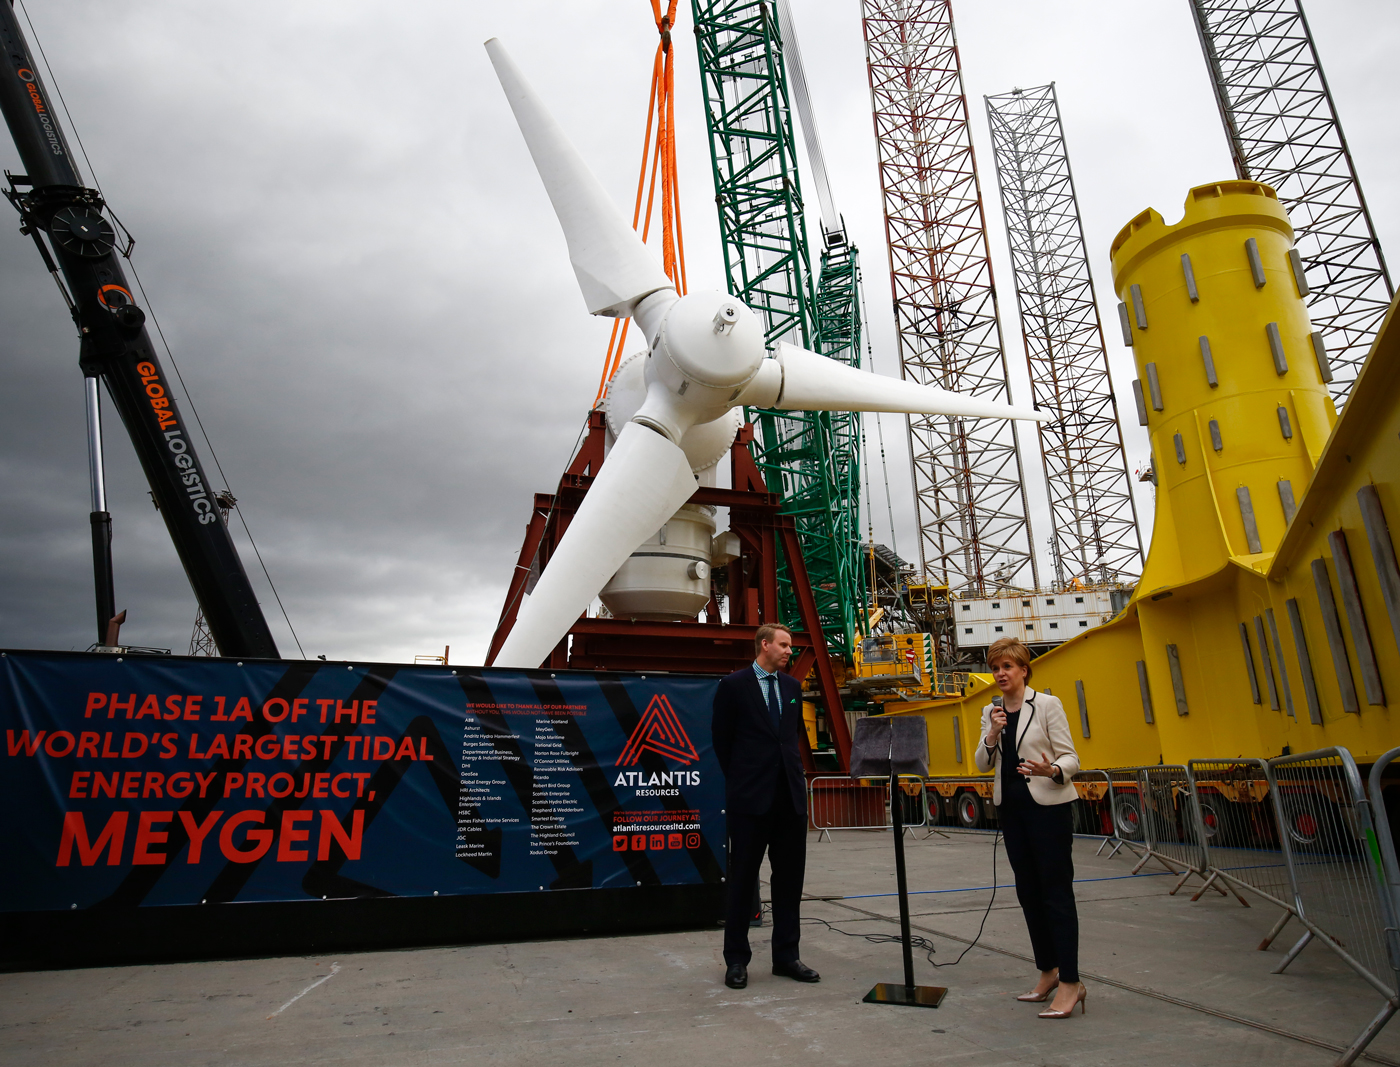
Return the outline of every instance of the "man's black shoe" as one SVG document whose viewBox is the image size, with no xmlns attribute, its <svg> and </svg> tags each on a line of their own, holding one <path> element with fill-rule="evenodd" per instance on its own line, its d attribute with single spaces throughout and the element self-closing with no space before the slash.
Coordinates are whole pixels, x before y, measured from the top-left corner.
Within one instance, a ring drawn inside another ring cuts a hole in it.
<svg viewBox="0 0 1400 1067">
<path fill-rule="evenodd" d="M 744 964 L 736 963 L 728 966 L 725 977 L 726 986 L 736 989 L 747 988 L 747 970 Z"/>
<path fill-rule="evenodd" d="M 795 960 L 788 963 L 780 964 L 775 963 L 772 970 L 773 975 L 788 977 L 801 982 L 813 983 L 820 981 L 819 973 L 803 964 L 800 960 Z"/>
</svg>

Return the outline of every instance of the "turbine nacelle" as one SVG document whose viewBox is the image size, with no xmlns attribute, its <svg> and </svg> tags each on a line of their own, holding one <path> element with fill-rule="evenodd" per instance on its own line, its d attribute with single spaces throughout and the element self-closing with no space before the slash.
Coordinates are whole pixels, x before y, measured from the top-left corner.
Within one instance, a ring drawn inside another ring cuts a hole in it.
<svg viewBox="0 0 1400 1067">
<path fill-rule="evenodd" d="M 703 291 L 676 298 L 661 317 L 645 366 L 646 399 L 632 419 L 679 444 L 690 427 L 718 419 L 733 407 L 762 368 L 766 355 L 763 332 L 755 314 L 739 299 L 719 292 Z"/>
</svg>

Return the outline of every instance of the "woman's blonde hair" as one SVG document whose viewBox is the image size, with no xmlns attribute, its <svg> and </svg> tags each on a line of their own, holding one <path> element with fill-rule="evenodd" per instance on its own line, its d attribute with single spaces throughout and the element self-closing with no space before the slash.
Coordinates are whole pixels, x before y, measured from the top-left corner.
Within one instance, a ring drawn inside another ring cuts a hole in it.
<svg viewBox="0 0 1400 1067">
<path fill-rule="evenodd" d="M 992 668 L 997 660 L 1008 657 L 1026 669 L 1026 677 L 1027 683 L 1031 676 L 1031 654 L 1026 645 L 1016 638 L 1003 638 L 993 643 L 988 649 L 987 658 L 988 666 Z"/>
</svg>

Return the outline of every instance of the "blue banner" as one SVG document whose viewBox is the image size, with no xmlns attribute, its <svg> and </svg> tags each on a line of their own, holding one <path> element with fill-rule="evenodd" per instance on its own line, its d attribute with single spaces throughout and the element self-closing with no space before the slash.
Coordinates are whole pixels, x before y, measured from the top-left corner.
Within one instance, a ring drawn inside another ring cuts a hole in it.
<svg viewBox="0 0 1400 1067">
<path fill-rule="evenodd" d="M 7 875 L 0 883 L 0 912 L 357 897 L 463 895 L 579 888 L 720 883 L 724 865 L 723 778 L 710 745 L 709 725 L 716 680 L 710 677 L 265 661 L 10 651 L 0 655 L 0 725 L 5 737 L 0 776 L 0 851 Z"/>
</svg>

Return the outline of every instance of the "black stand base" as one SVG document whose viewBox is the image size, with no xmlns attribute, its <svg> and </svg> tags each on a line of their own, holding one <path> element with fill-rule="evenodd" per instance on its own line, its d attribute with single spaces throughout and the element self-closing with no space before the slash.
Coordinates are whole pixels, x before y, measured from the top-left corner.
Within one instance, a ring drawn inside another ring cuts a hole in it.
<svg viewBox="0 0 1400 1067">
<path fill-rule="evenodd" d="M 897 983 L 877 983 L 863 999 L 863 1002 L 934 1008 L 938 1007 L 947 993 L 946 987 L 921 986 L 907 986 Z"/>
</svg>

